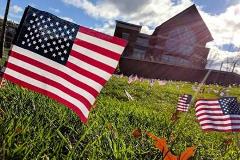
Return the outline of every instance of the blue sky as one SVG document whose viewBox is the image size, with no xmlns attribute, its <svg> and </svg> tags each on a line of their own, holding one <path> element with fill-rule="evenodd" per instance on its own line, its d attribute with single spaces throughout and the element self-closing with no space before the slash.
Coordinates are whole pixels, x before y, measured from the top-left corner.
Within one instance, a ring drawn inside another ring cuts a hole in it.
<svg viewBox="0 0 240 160">
<path fill-rule="evenodd" d="M 230 54 L 240 57 L 236 52 L 239 52 L 240 44 L 240 0 L 11 0 L 11 6 L 9 15 L 9 19 L 19 22 L 26 6 L 30 5 L 41 10 L 47 11 L 58 16 L 81 25 L 89 27 L 111 35 L 114 33 L 115 25 L 115 20 L 122 20 L 131 23 L 142 25 L 142 32 L 149 34 L 153 32 L 154 28 L 175 15 L 195 3 L 198 9 L 198 10 L 209 29 L 214 39 L 215 40 L 206 45 L 212 49 L 210 50 L 218 53 L 218 60 L 224 60 Z M 3 17 L 6 3 L 6 0 L 0 0 L 0 16 Z M 226 51 L 230 51 L 231 52 L 221 54 Z M 240 72 L 240 66 L 239 68 L 239 74 Z"/>
</svg>

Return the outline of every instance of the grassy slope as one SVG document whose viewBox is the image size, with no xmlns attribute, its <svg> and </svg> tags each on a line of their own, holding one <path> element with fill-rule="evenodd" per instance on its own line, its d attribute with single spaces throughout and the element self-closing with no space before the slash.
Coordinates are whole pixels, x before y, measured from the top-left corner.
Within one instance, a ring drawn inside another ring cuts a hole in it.
<svg viewBox="0 0 240 160">
<path fill-rule="evenodd" d="M 151 132 L 160 137 L 165 137 L 171 142 L 171 148 L 174 154 L 179 154 L 188 146 L 197 145 L 197 150 L 194 159 L 240 159 L 240 143 L 238 138 L 240 134 L 211 132 L 207 133 L 203 133 L 195 119 L 193 105 L 189 113 L 183 114 L 177 124 L 173 125 L 170 119 L 175 109 L 179 94 L 185 93 L 194 94 L 192 87 L 194 84 L 179 82 L 170 82 L 166 85 L 160 86 L 156 82 L 152 88 L 147 81 L 141 82 L 137 81 L 132 84 L 128 85 L 126 78 L 119 78 L 113 77 L 108 83 L 102 91 L 97 101 L 97 107 L 91 111 L 89 121 L 87 125 L 82 124 L 74 113 L 65 107 L 46 97 L 24 89 L 12 84 L 8 84 L 7 86 L 0 90 L 0 159 L 20 159 L 24 158 L 29 159 L 48 159 L 88 159 L 161 159 L 161 153 L 155 149 L 151 140 L 144 135 L 139 139 L 133 138 L 131 134 L 132 130 L 137 127 Z M 198 97 L 205 98 L 215 98 L 219 96 L 212 91 L 221 89 L 223 87 L 211 85 L 212 86 L 204 86 L 206 93 L 197 95 Z M 240 97 L 240 88 L 235 87 L 231 87 L 228 95 Z M 136 100 L 129 102 L 123 90 L 127 90 Z M 231 138 L 232 143 L 225 142 Z"/>
</svg>

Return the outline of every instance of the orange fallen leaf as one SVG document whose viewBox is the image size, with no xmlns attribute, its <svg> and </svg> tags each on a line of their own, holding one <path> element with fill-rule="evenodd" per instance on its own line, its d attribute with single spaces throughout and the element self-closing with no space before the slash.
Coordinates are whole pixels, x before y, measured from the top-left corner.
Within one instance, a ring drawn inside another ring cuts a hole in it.
<svg viewBox="0 0 240 160">
<path fill-rule="evenodd" d="M 167 145 L 167 142 L 165 138 L 159 138 L 151 133 L 149 132 L 147 132 L 147 135 L 155 141 L 155 147 L 159 149 L 162 153 L 164 158 L 164 160 L 187 160 L 191 157 L 194 156 L 196 148 L 194 147 L 190 147 L 185 150 L 185 151 L 180 154 L 180 156 L 176 156 L 172 154 Z"/>
<path fill-rule="evenodd" d="M 133 130 L 132 134 L 134 138 L 138 138 L 142 136 L 142 134 L 141 129 L 137 128 Z"/>
</svg>

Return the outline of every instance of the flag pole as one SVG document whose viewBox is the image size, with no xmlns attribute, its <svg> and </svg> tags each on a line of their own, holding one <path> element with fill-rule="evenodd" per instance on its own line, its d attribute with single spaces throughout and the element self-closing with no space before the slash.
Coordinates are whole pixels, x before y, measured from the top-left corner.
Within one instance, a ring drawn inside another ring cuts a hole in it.
<svg viewBox="0 0 240 160">
<path fill-rule="evenodd" d="M 12 0 L 7 0 L 7 4 L 6 5 L 4 17 L 3 21 L 1 34 L 0 45 L 0 60 L 2 60 L 2 58 L 4 51 L 4 47 L 5 33 L 7 20 L 8 12 L 9 12 L 10 2 Z"/>
</svg>

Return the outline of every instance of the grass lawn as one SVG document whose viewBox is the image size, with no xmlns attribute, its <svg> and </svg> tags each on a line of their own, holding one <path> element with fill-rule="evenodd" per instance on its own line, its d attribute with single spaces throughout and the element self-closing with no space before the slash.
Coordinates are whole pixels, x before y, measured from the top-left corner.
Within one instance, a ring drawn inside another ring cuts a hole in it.
<svg viewBox="0 0 240 160">
<path fill-rule="evenodd" d="M 126 77 L 120 78 L 113 76 L 101 92 L 97 100 L 97 106 L 91 111 L 87 125 L 82 124 L 77 116 L 70 110 L 64 106 L 46 97 L 10 83 L 0 90 L 0 159 L 90 159 L 94 160 L 101 159 L 137 159 L 147 159 L 151 160 L 156 159 L 162 159 L 161 152 L 154 147 L 153 141 L 144 134 L 139 138 L 134 138 L 131 133 L 136 127 L 151 132 L 157 136 L 166 138 L 173 153 L 178 155 L 189 146 L 196 146 L 197 150 L 193 159 L 200 160 L 218 160 L 222 159 L 233 160 L 240 159 L 240 133 L 203 132 L 195 118 L 194 104 L 188 113 L 182 113 L 178 122 L 174 124 L 171 120 L 171 116 L 175 111 L 179 94 L 187 93 L 194 95 L 195 91 L 191 88 L 198 85 L 193 83 L 179 82 L 169 82 L 165 85 L 160 86 L 156 81 L 152 88 L 146 80 L 142 82 L 138 81 L 128 84 Z M 217 92 L 224 87 L 216 85 L 204 85 L 204 92 L 197 95 L 198 98 L 217 98 L 220 96 Z M 230 85 L 228 94 L 231 96 L 237 96 L 240 101 L 240 87 Z M 128 91 L 135 100 L 129 101 L 124 90 Z"/>
</svg>

